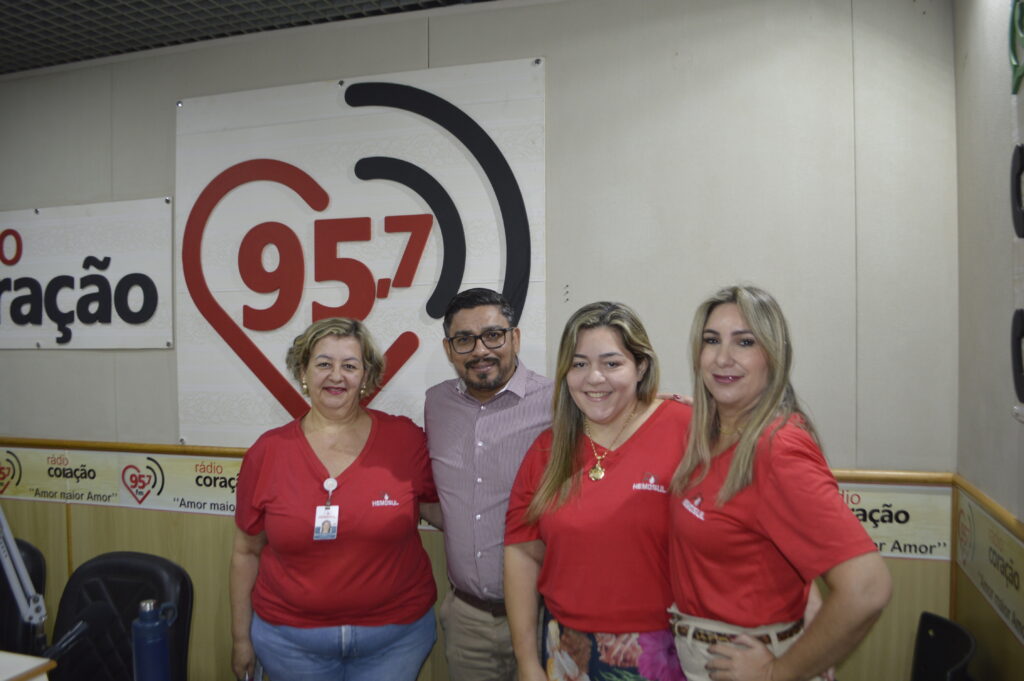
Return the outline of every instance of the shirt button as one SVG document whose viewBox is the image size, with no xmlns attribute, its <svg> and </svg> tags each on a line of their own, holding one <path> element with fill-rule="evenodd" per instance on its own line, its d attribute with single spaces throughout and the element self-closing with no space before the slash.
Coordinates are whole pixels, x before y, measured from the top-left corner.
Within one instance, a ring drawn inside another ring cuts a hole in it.
<svg viewBox="0 0 1024 681">
<path fill-rule="evenodd" d="M 482 441 L 478 441 L 476 444 L 477 447 L 482 447 L 484 443 Z"/>
<path fill-rule="evenodd" d="M 482 557 L 482 553 L 483 552 L 479 551 L 476 553 L 476 557 L 478 558 Z M 485 590 L 486 592 L 486 589 Z"/>
<path fill-rule="evenodd" d="M 482 516 L 480 515 L 482 514 L 476 514 L 475 518 L 476 520 L 480 520 Z"/>
<path fill-rule="evenodd" d="M 482 410 L 486 410 L 486 406 L 485 405 L 481 405 L 480 408 Z"/>
<path fill-rule="evenodd" d="M 480 477 L 479 476 L 476 480 L 477 484 L 482 483 L 482 478 Z"/>
</svg>

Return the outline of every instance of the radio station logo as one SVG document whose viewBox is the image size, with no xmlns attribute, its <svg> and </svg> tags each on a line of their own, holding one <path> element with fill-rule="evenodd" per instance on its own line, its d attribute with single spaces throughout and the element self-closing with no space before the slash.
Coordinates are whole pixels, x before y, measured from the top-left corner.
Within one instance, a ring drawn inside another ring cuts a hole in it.
<svg viewBox="0 0 1024 681">
<path fill-rule="evenodd" d="M 467 260 L 467 237 L 459 209 L 446 188 L 425 169 L 406 160 L 380 155 L 358 158 L 351 169 L 355 177 L 365 182 L 388 182 L 418 196 L 430 211 L 421 214 L 384 216 L 384 232 L 396 246 L 397 269 L 375 273 L 359 259 L 337 255 L 346 243 L 373 241 L 371 215 L 330 215 L 331 196 L 325 187 L 298 165 L 272 158 L 243 159 L 211 178 L 189 209 L 182 236 L 182 273 L 191 301 L 213 329 L 287 411 L 297 418 L 310 408 L 300 392 L 265 354 L 254 339 L 261 333 L 280 329 L 298 314 L 313 321 L 335 316 L 365 320 L 376 305 L 385 304 L 391 291 L 411 287 L 430 234 L 435 227 L 441 233 L 441 271 L 424 303 L 424 312 L 435 320 L 442 317 L 448 301 L 462 288 Z M 514 310 L 513 327 L 524 309 L 531 269 L 530 223 L 519 182 L 503 152 L 482 125 L 457 105 L 433 93 L 399 82 L 341 82 L 347 107 L 402 111 L 450 134 L 472 164 L 482 170 L 495 200 L 495 224 L 501 226 L 506 250 L 502 291 Z M 236 310 L 217 299 L 207 280 L 202 258 L 203 240 L 215 209 L 235 189 L 254 182 L 277 184 L 293 192 L 301 203 L 319 215 L 312 222 L 312 237 L 307 244 L 308 223 L 297 231 L 279 221 L 261 222 L 240 234 L 237 259 L 241 281 L 253 292 L 275 296 L 271 305 L 261 309 L 245 305 Z M 419 349 L 420 339 L 412 330 L 399 333 L 385 352 L 385 369 L 380 382 L 382 389 Z M 344 305 L 333 307 L 313 301 L 307 309 L 299 309 L 308 280 L 331 286 L 336 282 L 348 294 Z M 277 252 L 277 266 L 271 270 L 263 257 L 269 247 Z M 373 400 L 376 392 L 365 395 L 364 404 Z M 407 233 L 404 249 L 397 239 Z"/>
<path fill-rule="evenodd" d="M 123 467 L 121 473 L 122 484 L 136 503 L 141 505 L 154 491 L 158 497 L 163 491 L 165 479 L 164 472 L 158 461 L 151 457 L 145 457 L 146 463 L 141 468 L 132 463 Z"/>
<path fill-rule="evenodd" d="M 16 487 L 20 485 L 23 469 L 20 461 L 16 454 L 10 450 L 5 450 L 2 461 L 0 464 L 0 494 L 4 494 L 8 488 L 13 483 Z"/>
</svg>

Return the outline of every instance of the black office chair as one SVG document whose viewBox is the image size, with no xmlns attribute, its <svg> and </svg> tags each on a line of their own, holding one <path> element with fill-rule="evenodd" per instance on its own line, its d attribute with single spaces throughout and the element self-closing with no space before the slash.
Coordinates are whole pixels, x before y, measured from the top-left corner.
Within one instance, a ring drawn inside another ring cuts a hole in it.
<svg viewBox="0 0 1024 681">
<path fill-rule="evenodd" d="M 969 632 L 958 624 L 944 617 L 928 612 L 922 612 L 919 621 L 914 652 L 911 681 L 969 681 L 967 668 L 975 650 L 975 639 Z"/>
<path fill-rule="evenodd" d="M 30 655 L 39 655 L 45 647 L 45 634 L 40 626 L 31 625 L 24 622 L 4 570 L 0 568 L 0 650 L 15 652 Z M 30 580 L 38 594 L 44 595 L 46 570 L 45 558 L 40 550 L 30 543 L 21 539 L 15 539 Z"/>
<path fill-rule="evenodd" d="M 77 624 L 83 621 L 102 624 L 90 627 L 82 641 L 57 658 L 58 666 L 50 672 L 50 681 L 132 681 L 131 622 L 138 617 L 140 601 L 153 598 L 158 604 L 172 603 L 177 611 L 177 616 L 170 628 L 170 678 L 174 681 L 187 681 L 189 640 L 193 594 L 192 580 L 184 569 L 171 561 L 155 555 L 133 552 L 112 552 L 100 555 L 84 563 L 73 572 L 62 594 L 52 639 L 57 642 Z"/>
</svg>

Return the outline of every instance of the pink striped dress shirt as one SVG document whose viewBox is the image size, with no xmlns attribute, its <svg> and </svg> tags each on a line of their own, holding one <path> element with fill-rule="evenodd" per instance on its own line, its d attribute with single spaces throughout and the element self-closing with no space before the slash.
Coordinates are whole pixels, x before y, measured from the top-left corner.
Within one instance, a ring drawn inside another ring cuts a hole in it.
<svg viewBox="0 0 1024 681">
<path fill-rule="evenodd" d="M 451 379 L 435 385 L 426 392 L 424 418 L 434 478 L 444 515 L 446 552 L 449 578 L 455 587 L 485 600 L 495 601 L 503 599 L 503 545 L 506 513 L 511 489 L 521 462 L 536 437 L 550 426 L 553 385 L 551 380 L 528 369 L 520 361 L 516 371 L 503 390 L 484 404 L 467 394 L 460 379 Z"/>
</svg>

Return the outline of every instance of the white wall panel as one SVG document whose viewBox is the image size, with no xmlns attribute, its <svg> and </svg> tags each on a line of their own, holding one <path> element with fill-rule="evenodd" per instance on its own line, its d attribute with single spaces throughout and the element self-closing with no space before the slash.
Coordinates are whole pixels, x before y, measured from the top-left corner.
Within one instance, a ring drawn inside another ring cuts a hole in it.
<svg viewBox="0 0 1024 681">
<path fill-rule="evenodd" d="M 878 0 L 735 0 L 555 0 L 547 3 L 512 0 L 471 7 L 302 29 L 149 53 L 53 72 L 0 79 L 0 209 L 173 194 L 175 101 L 197 96 L 358 75 L 543 56 L 547 75 L 547 343 L 552 352 L 565 319 L 579 305 L 603 297 L 633 303 L 647 322 L 665 364 L 665 389 L 689 391 L 685 338 L 696 302 L 719 286 L 738 279 L 761 284 L 779 297 L 793 327 L 797 355 L 796 384 L 822 431 L 833 465 L 952 469 L 955 437 L 957 304 L 934 304 L 935 294 L 956 296 L 953 186 L 950 2 L 889 3 Z M 116 367 L 100 355 L 74 353 L 74 361 L 96 365 L 89 382 L 64 382 L 69 402 L 97 401 L 88 419 L 68 412 L 55 429 L 45 417 L 44 386 L 58 384 L 70 361 L 32 362 L 32 370 L 3 374 L 4 390 L 27 402 L 24 408 L 0 398 L 0 427 L 6 434 L 143 439 L 168 439 L 176 422 L 173 350 L 156 359 L 118 356 Z M 887 380 L 905 365 L 918 385 L 892 385 Z M 0 370 L 20 365 L 21 355 L 0 352 Z M 27 164 L 14 160 L 32 149 L 43 156 Z M 893 287 L 920 301 L 891 299 Z M 924 231 L 940 233 L 922 247 Z M 975 392 L 994 381 L 985 374 Z"/>
<path fill-rule="evenodd" d="M 665 366 L 665 389 L 690 391 L 686 341 L 695 305 L 718 287 L 737 281 L 759 284 L 778 296 L 792 324 L 797 350 L 796 385 L 820 427 L 833 465 L 855 466 L 856 310 L 854 192 L 854 81 L 852 72 L 850 7 L 848 2 L 688 2 L 626 3 L 602 0 L 451 16 L 433 23 L 432 64 L 476 60 L 494 43 L 509 58 L 514 48 L 500 34 L 522 35 L 528 47 L 548 57 L 548 171 L 549 345 L 554 347 L 566 318 L 581 304 L 604 297 L 634 304 L 647 323 Z"/>
<path fill-rule="evenodd" d="M 109 200 L 111 183 L 111 98 L 109 73 L 103 69 L 87 69 L 55 73 L 38 77 L 0 82 L 0 209 L 5 210 L 91 203 Z"/>
<path fill-rule="evenodd" d="M 1015 138 L 1014 107 L 1020 107 L 1011 95 L 1011 78 L 1006 41 L 1010 3 L 982 0 L 956 4 L 956 75 L 957 83 L 959 266 L 960 287 L 958 471 L 1019 518 L 1024 508 L 1024 427 L 1012 417 L 1012 408 L 1016 401 L 1012 379 L 1010 352 L 1010 325 L 1014 302 L 1012 282 L 1013 243 L 1009 188 L 1009 170 Z"/>
<path fill-rule="evenodd" d="M 856 146 L 857 290 L 857 467 L 947 471 L 955 468 L 957 421 L 957 262 L 955 85 L 953 76 L 952 9 L 948 2 L 893 3 L 886 0 L 863 0 L 853 3 Z"/>
<path fill-rule="evenodd" d="M 118 439 L 114 368 L 116 352 L 107 350 L 11 350 L 0 352 L 0 378 L 3 388 L 0 392 L 0 425 L 4 426 L 3 434 L 18 437 L 114 441 Z M 163 392 L 167 387 L 154 384 L 154 391 Z"/>
</svg>

